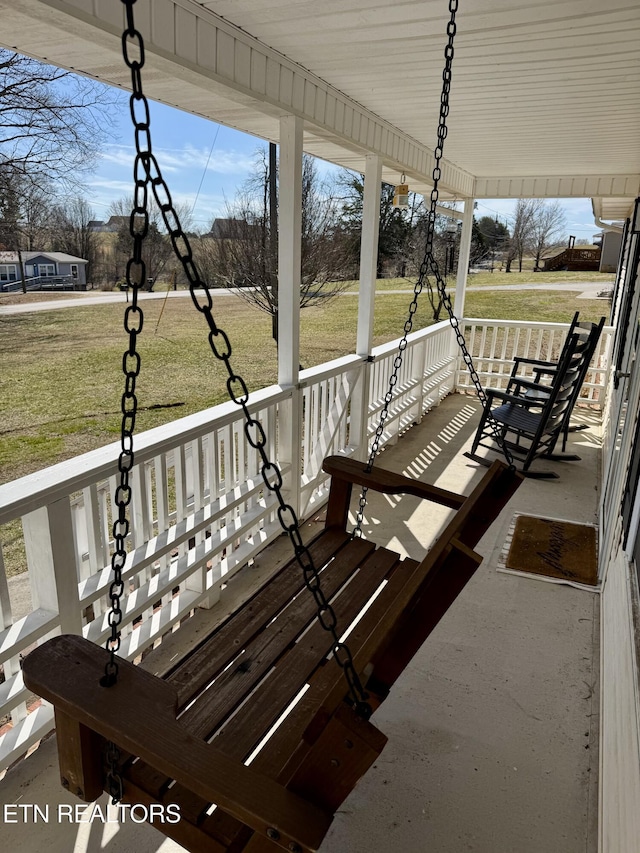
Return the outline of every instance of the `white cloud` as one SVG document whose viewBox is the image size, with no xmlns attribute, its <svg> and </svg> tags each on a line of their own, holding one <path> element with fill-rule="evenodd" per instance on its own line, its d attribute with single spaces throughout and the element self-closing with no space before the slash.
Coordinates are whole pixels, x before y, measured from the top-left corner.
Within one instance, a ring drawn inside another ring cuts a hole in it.
<svg viewBox="0 0 640 853">
<path fill-rule="evenodd" d="M 133 146 L 128 147 L 122 146 L 109 145 L 106 149 L 101 152 L 100 159 L 103 163 L 112 163 L 118 166 L 132 168 L 135 156 L 135 150 Z"/>
<path fill-rule="evenodd" d="M 95 189 L 110 191 L 113 194 L 131 194 L 133 190 L 133 185 L 131 180 L 127 181 L 121 180 L 102 178 L 94 178 L 87 182 L 88 186 Z"/>
<path fill-rule="evenodd" d="M 227 175 L 239 173 L 245 173 L 251 169 L 253 158 L 245 153 L 233 150 L 218 150 L 214 148 L 209 159 L 210 148 L 202 147 L 197 147 L 188 143 L 180 148 L 172 148 L 158 147 L 153 149 L 162 171 L 169 173 L 177 173 L 186 169 L 194 169 L 202 171 L 206 167 L 208 172 Z M 135 157 L 135 151 L 134 146 L 118 145 L 111 145 L 101 154 L 103 162 L 132 169 Z"/>
</svg>

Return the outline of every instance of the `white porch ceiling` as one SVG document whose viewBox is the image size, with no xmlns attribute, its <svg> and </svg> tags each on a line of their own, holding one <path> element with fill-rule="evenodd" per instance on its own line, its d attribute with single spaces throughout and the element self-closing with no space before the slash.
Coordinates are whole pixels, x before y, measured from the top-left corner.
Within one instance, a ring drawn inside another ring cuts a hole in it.
<svg viewBox="0 0 640 853">
<path fill-rule="evenodd" d="M 396 182 L 404 169 L 415 189 L 428 190 L 435 141 L 448 7 L 446 0 L 239 0 L 137 0 L 135 17 L 147 43 L 146 88 L 151 97 L 269 139 L 277 139 L 279 115 L 294 111 L 305 119 L 305 149 L 326 159 L 362 170 L 367 151 L 383 155 L 385 179 Z M 603 218 L 607 217 L 607 199 L 630 199 L 640 192 L 640 3 L 636 0 L 460 0 L 443 184 L 452 196 L 501 197 L 536 196 L 588 196 L 600 198 Z M 128 83 L 118 52 L 124 11 L 120 0 L 0 0 L 1 44 L 124 87 Z"/>
</svg>

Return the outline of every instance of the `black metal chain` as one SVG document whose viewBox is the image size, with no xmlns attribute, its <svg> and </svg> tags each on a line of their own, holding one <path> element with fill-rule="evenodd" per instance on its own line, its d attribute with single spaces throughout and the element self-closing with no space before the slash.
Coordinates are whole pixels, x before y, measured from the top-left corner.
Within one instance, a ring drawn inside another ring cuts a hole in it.
<svg viewBox="0 0 640 853">
<path fill-rule="evenodd" d="M 274 495 L 278 503 L 277 514 L 280 525 L 291 541 L 296 559 L 301 568 L 306 589 L 312 594 L 316 604 L 318 621 L 331 637 L 331 650 L 334 658 L 343 671 L 351 704 L 361 716 L 368 718 L 372 711 L 367 694 L 356 670 L 351 652 L 338 633 L 337 616 L 321 586 L 320 574 L 309 550 L 303 542 L 298 519 L 294 509 L 286 500 L 282 492 L 283 480 L 279 467 L 270 460 L 266 449 L 267 438 L 261 423 L 249 411 L 249 391 L 243 378 L 235 372 L 231 362 L 232 348 L 228 336 L 214 319 L 211 289 L 198 272 L 188 237 L 183 230 L 169 191 L 151 147 L 149 104 L 142 90 L 141 71 L 144 64 L 144 45 L 142 35 L 135 27 L 133 9 L 136 0 L 121 0 L 126 8 L 127 23 L 122 39 L 124 60 L 131 70 L 133 90 L 130 102 L 132 119 L 135 130 L 136 156 L 135 164 L 136 192 L 131 220 L 131 231 L 134 238 L 134 250 L 130 266 L 142 261 L 138 247 L 148 228 L 147 189 L 149 185 L 166 227 L 175 254 L 189 283 L 189 290 L 196 309 L 203 315 L 209 330 L 208 337 L 213 356 L 224 365 L 227 372 L 226 384 L 229 398 L 242 409 L 245 421 L 244 430 L 247 442 L 260 455 L 262 479 L 268 491 Z M 121 476 L 127 475 L 126 490 L 121 478 L 122 491 L 120 497 L 125 505 L 129 502 L 128 473 L 132 465 L 133 455 L 129 437 L 126 445 L 123 437 Z M 135 400 L 135 378 L 131 387 L 126 365 L 135 349 L 130 346 L 123 363 L 127 377 L 127 389 Z M 144 264 L 133 292 L 144 280 Z M 120 571 L 125 559 L 113 557 Z M 133 60 L 130 55 L 132 46 L 137 49 L 137 57 Z M 140 369 L 139 356 L 130 367 Z M 119 611 L 119 596 L 111 601 Z M 128 425 L 133 430 L 134 410 Z M 122 524 L 124 535 L 128 532 L 128 525 Z M 141 320 L 136 335 L 141 329 Z"/>
<path fill-rule="evenodd" d="M 454 40 L 456 32 L 456 15 L 458 8 L 458 0 L 449 0 L 450 19 L 447 24 L 448 42 L 444 51 L 445 63 L 442 76 L 443 82 L 441 94 L 436 146 L 434 152 L 435 164 L 432 173 L 432 187 L 429 210 L 427 216 L 427 229 L 425 250 L 404 326 L 404 333 L 399 343 L 382 409 L 371 446 L 365 471 L 371 472 L 380 447 L 382 437 L 408 342 L 408 335 L 412 332 L 414 317 L 418 308 L 418 300 L 425 285 L 431 290 L 428 274 L 430 270 L 436 278 L 438 294 L 446 309 L 460 349 L 479 398 L 485 408 L 487 400 L 457 318 L 454 313 L 450 297 L 433 252 L 433 244 L 439 194 L 439 184 L 442 173 L 440 164 L 444 153 L 444 144 L 448 130 L 447 125 L 454 53 Z M 356 537 L 362 537 L 362 525 L 367 502 L 368 487 L 363 487 L 359 500 L 355 526 L 352 535 Z M 513 459 L 499 431 L 499 425 L 489 416 L 488 420 L 509 465 L 513 468 Z"/>
<path fill-rule="evenodd" d="M 143 312 L 138 303 L 138 294 L 146 279 L 146 266 L 142 256 L 142 246 L 149 227 L 148 204 L 149 161 L 151 154 L 150 124 L 148 103 L 142 91 L 140 70 L 144 62 L 144 48 L 141 35 L 135 30 L 132 8 L 126 4 L 127 24 L 122 36 L 123 59 L 131 72 L 132 90 L 130 109 L 135 131 L 137 153 L 134 164 L 134 199 L 129 221 L 129 229 L 132 240 L 132 251 L 126 267 L 126 284 L 132 295 L 131 302 L 125 310 L 124 329 L 129 337 L 129 347 L 123 354 L 122 367 L 125 378 L 125 386 L 121 401 L 121 447 L 118 459 L 119 482 L 114 495 L 114 508 L 118 512 L 113 524 L 114 551 L 111 564 L 113 578 L 109 591 L 111 607 L 107 617 L 111 632 L 106 644 L 109 655 L 101 685 L 108 687 L 115 685 L 118 677 L 118 663 L 115 657 L 121 646 L 120 626 L 122 619 L 121 598 L 124 592 L 122 574 L 127 557 L 126 542 L 130 528 L 127 512 L 132 496 L 129 478 L 134 463 L 133 436 L 138 406 L 136 386 L 141 366 L 141 358 L 137 348 L 137 339 L 143 328 Z M 120 769 L 120 751 L 113 742 L 107 741 L 105 752 L 107 788 L 115 805 L 123 798 L 123 784 Z"/>
</svg>

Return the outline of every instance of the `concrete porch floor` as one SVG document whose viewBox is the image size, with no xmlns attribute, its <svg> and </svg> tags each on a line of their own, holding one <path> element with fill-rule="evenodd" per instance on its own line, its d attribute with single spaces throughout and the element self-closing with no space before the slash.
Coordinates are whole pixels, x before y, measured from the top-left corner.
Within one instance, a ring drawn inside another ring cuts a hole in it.
<svg viewBox="0 0 640 853">
<path fill-rule="evenodd" d="M 421 649 L 373 720 L 390 738 L 383 754 L 338 812 L 321 853 L 388 853 L 391 849 L 413 853 L 594 853 L 597 849 L 597 797 L 599 685 L 599 596 L 592 592 L 496 571 L 515 512 L 595 524 L 599 499 L 599 419 L 591 413 L 583 413 L 590 429 L 571 435 L 570 445 L 583 459 L 572 463 L 535 463 L 535 469 L 556 470 L 561 478 L 554 480 L 527 480 L 478 546 L 485 560 L 465 590 Z M 469 447 L 478 421 L 478 404 L 470 397 L 451 395 L 380 458 L 380 466 L 400 470 L 448 489 L 468 493 L 483 471 L 461 455 Z M 0 823 L 2 849 L 60 853 L 176 851 L 183 849 L 147 826 L 58 823 L 52 816 L 48 823 L 20 817 L 16 823 Z M 410 498 L 371 497 L 363 529 L 368 537 L 419 558 L 448 515 Z M 78 802 L 59 787 L 54 737 L 49 739 L 27 760 L 14 767 L 0 785 L 0 804 L 50 804 L 52 814 L 60 803 Z"/>
</svg>

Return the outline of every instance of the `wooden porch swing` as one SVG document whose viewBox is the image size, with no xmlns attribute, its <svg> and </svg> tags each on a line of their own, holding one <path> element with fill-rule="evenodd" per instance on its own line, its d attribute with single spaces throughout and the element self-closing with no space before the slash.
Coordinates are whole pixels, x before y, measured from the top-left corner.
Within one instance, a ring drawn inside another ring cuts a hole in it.
<svg viewBox="0 0 640 853">
<path fill-rule="evenodd" d="M 134 247 L 126 272 L 133 296 L 124 318 L 130 345 L 123 358 L 125 383 L 118 487 L 115 498 L 109 642 L 105 650 L 78 636 L 57 636 L 33 651 L 23 662 L 26 687 L 54 704 L 62 785 L 80 798 L 92 802 L 106 789 L 115 801 L 151 807 L 179 805 L 180 821 L 153 824 L 191 851 L 228 852 L 289 850 L 293 853 L 317 850 L 338 808 L 383 749 L 387 738 L 368 719 L 481 563 L 474 547 L 520 484 L 522 477 L 510 466 L 495 461 L 469 498 L 372 466 L 393 391 L 393 377 L 368 464 L 335 455 L 322 464 L 331 481 L 325 529 L 307 546 L 302 542 L 297 517 L 283 496 L 281 471 L 267 458 L 265 433 L 250 412 L 245 381 L 232 370 L 230 340 L 213 319 L 211 294 L 199 277 L 165 183 L 150 148 L 148 104 L 140 86 L 145 47 L 132 19 L 135 0 L 124 0 L 127 16 L 122 51 L 132 74 L 131 112 L 136 129 L 135 198 L 130 224 Z M 143 322 L 136 295 L 146 280 L 140 249 L 148 226 L 147 196 L 150 187 L 162 212 L 175 250 L 189 279 L 192 299 L 207 321 L 212 354 L 227 368 L 229 396 L 244 412 L 246 438 L 262 459 L 264 487 L 279 500 L 278 517 L 293 546 L 293 557 L 257 593 L 160 679 L 119 658 L 121 610 L 133 457 L 132 433 L 137 409 L 135 386 L 141 363 L 135 344 Z M 410 494 L 456 511 L 421 563 L 364 540 L 359 529 L 368 488 L 387 494 Z M 422 270 L 434 264 L 431 252 L 440 162 L 446 126 L 457 0 L 449 0 L 450 19 L 432 201 L 431 236 Z M 362 488 L 356 532 L 347 531 L 353 485 Z M 404 348 L 401 342 L 395 369 L 396 377 Z M 405 326 L 405 345 L 414 310 Z M 422 271 L 413 300 L 422 289 Z"/>
</svg>

